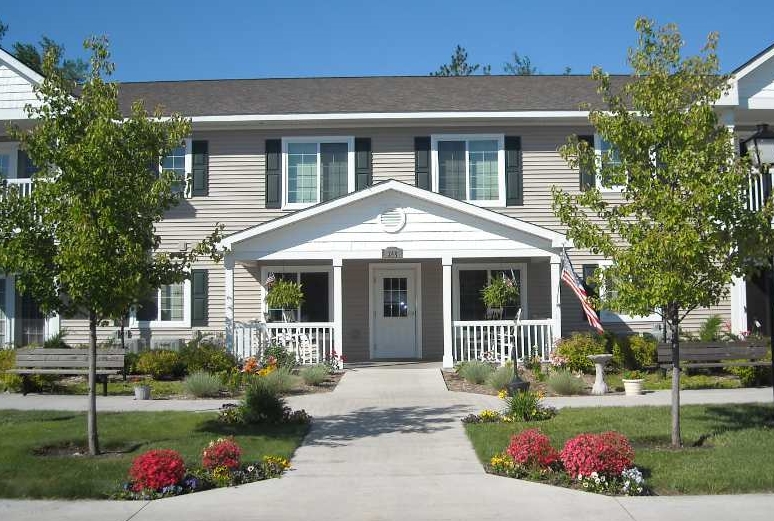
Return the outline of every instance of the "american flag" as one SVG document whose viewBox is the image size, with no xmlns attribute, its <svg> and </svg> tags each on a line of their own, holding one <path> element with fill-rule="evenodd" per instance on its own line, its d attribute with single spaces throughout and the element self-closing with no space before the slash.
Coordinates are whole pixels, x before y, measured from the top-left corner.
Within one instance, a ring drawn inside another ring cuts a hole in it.
<svg viewBox="0 0 774 521">
<path fill-rule="evenodd" d="M 276 280 L 274 272 L 269 272 L 267 276 L 267 278 L 265 282 L 266 289 L 270 289 L 275 282 Z"/>
<path fill-rule="evenodd" d="M 562 253 L 562 267 L 561 278 L 573 291 L 580 301 L 584 312 L 589 324 L 593 327 L 600 333 L 604 331 L 599 320 L 597 313 L 589 303 L 588 296 L 582 282 L 575 273 L 569 258 L 564 250 Z"/>
</svg>

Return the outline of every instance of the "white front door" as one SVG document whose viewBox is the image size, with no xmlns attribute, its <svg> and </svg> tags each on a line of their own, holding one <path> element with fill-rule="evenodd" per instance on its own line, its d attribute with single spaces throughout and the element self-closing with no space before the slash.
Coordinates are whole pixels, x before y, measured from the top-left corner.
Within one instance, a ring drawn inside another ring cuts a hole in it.
<svg viewBox="0 0 774 521">
<path fill-rule="evenodd" d="M 373 333 L 372 338 L 372 358 L 419 358 L 419 352 L 417 338 L 417 307 L 418 300 L 416 271 L 412 268 L 385 268 L 375 267 L 373 271 L 372 284 L 372 301 L 371 306 Z"/>
</svg>

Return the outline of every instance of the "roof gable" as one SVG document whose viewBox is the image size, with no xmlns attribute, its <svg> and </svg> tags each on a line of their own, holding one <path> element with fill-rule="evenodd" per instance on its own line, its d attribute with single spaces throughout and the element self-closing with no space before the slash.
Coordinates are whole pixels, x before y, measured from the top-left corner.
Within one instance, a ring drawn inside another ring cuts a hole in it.
<svg viewBox="0 0 774 521">
<path fill-rule="evenodd" d="M 379 234 L 385 240 L 394 242 L 411 241 L 431 234 L 432 241 L 448 241 L 461 236 L 483 240 L 506 238 L 530 248 L 547 250 L 572 244 L 562 234 L 483 208 L 411 186 L 395 180 L 390 180 L 327 202 L 287 215 L 228 236 L 221 241 L 222 246 L 231 250 L 253 251 L 260 247 L 263 251 L 289 248 L 312 241 L 321 240 L 331 234 L 345 232 L 354 240 L 382 240 L 373 235 L 368 237 L 357 235 L 366 231 Z M 408 215 L 405 232 L 387 233 L 377 225 L 380 213 L 398 207 Z M 414 228 L 408 226 L 411 219 L 415 219 Z M 455 247 L 447 242 L 444 247 Z M 486 232 L 477 237 L 478 232 Z"/>
<path fill-rule="evenodd" d="M 8 52 L 0 48 L 0 120 L 16 120 L 27 119 L 27 115 L 24 109 L 25 105 L 39 103 L 34 92 L 34 87 L 40 84 L 43 80 L 42 76 L 21 62 Z"/>
</svg>

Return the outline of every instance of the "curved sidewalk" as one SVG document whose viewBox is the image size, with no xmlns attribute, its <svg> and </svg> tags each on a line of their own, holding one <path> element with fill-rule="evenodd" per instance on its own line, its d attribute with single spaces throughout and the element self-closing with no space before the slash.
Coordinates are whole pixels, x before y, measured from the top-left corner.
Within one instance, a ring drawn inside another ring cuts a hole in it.
<svg viewBox="0 0 774 521">
<path fill-rule="evenodd" d="M 150 502 L 38 501 L 0 501 L 0 520 L 32 519 L 131 520 L 293 519 L 338 520 L 530 519 L 563 520 L 603 519 L 617 521 L 700 518 L 705 521 L 743 518 L 747 521 L 770 519 L 774 504 L 774 495 L 631 498 L 613 498 L 487 475 L 476 458 L 459 419 L 466 414 L 499 402 L 493 397 L 448 392 L 437 367 L 395 368 L 374 367 L 349 369 L 334 392 L 291 398 L 292 406 L 305 408 L 316 418 L 312 429 L 293 459 L 294 469 L 281 479 Z M 746 393 L 721 391 L 702 394 L 683 393 L 684 404 L 695 398 L 700 403 L 771 401 L 770 388 Z M 171 409 L 206 410 L 218 405 L 216 401 L 157 401 Z M 569 399 L 557 406 L 617 404 L 624 397 L 607 396 L 602 404 L 589 397 Z M 133 410 L 149 406 L 130 400 L 110 402 L 109 397 L 97 405 L 103 410 L 122 407 Z M 0 396 L 0 408 L 17 408 L 18 402 L 12 395 Z M 59 408 L 59 397 L 45 397 L 39 408 Z M 643 396 L 644 401 L 662 401 L 662 392 Z M 37 404 L 36 396 L 27 396 L 27 405 Z"/>
</svg>

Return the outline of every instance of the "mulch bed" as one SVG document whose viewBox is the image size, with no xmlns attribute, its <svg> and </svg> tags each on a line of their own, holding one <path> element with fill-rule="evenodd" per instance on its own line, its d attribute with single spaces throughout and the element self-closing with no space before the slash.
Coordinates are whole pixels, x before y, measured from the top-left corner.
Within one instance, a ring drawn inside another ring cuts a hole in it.
<svg viewBox="0 0 774 521">
<path fill-rule="evenodd" d="M 499 393 L 486 384 L 476 384 L 470 383 L 460 376 L 453 370 L 441 370 L 444 380 L 449 391 L 460 392 L 464 392 L 496 396 Z M 547 384 L 536 380 L 531 371 L 520 371 L 520 377 L 524 380 L 530 383 L 530 390 L 542 392 L 546 396 L 559 396 L 549 390 Z M 583 378 L 588 388 L 592 387 L 594 379 L 593 375 L 584 375 Z"/>
</svg>

